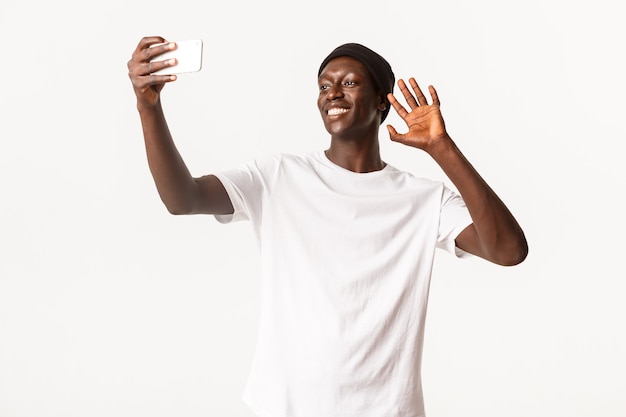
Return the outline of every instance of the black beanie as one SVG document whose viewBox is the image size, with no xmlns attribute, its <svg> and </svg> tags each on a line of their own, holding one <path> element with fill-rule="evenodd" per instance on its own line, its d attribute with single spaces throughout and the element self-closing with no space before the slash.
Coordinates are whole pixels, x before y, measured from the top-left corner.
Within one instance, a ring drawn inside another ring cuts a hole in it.
<svg viewBox="0 0 626 417">
<path fill-rule="evenodd" d="M 320 66 L 318 73 L 318 78 L 324 68 L 332 59 L 343 56 L 347 56 L 355 59 L 361 62 L 367 69 L 371 75 L 375 83 L 378 90 L 383 94 L 383 98 L 386 104 L 386 109 L 382 112 L 381 123 L 385 120 L 390 109 L 390 104 L 386 96 L 389 93 L 393 92 L 395 77 L 390 65 L 382 56 L 370 49 L 358 43 L 346 43 L 333 50 L 324 60 Z"/>
</svg>

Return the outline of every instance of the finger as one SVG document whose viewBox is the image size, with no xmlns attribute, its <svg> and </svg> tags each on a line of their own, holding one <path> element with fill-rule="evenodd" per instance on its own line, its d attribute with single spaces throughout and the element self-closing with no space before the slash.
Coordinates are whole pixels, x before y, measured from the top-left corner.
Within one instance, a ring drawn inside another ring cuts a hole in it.
<svg viewBox="0 0 626 417">
<path fill-rule="evenodd" d="M 174 49 L 178 46 L 173 42 L 166 42 L 162 37 L 147 37 L 142 39 L 132 55 L 131 61 L 140 63 L 143 62 L 149 62 L 154 58 L 166 52 Z"/>
<path fill-rule="evenodd" d="M 158 62 L 152 62 L 152 59 L 166 52 L 176 48 L 176 44 L 172 42 L 166 42 L 162 37 L 145 37 L 140 41 L 131 58 L 127 64 L 131 78 L 134 76 L 143 76 L 158 70 L 169 66 L 176 65 L 176 62 L 171 60 L 165 60 Z"/>
<path fill-rule="evenodd" d="M 412 76 L 409 80 L 409 82 L 417 98 L 419 105 L 428 105 L 427 99 L 426 98 L 422 92 L 422 91 L 415 79 Z"/>
<path fill-rule="evenodd" d="M 150 61 L 166 52 L 176 49 L 177 45 L 173 42 L 165 42 L 167 43 L 155 44 L 150 44 L 145 48 L 141 51 L 140 58 L 142 62 Z"/>
<path fill-rule="evenodd" d="M 387 94 L 387 100 L 388 98 L 390 104 L 401 118 L 403 119 L 409 114 L 407 110 L 401 105 L 392 93 Z"/>
<path fill-rule="evenodd" d="M 161 61 L 153 61 L 145 63 L 136 63 L 131 60 L 128 64 L 128 74 L 131 80 L 137 80 L 133 83 L 137 85 L 145 83 L 145 80 L 139 82 L 139 79 L 151 75 L 162 76 L 164 75 L 154 73 L 164 68 L 170 67 L 176 65 L 176 59 L 172 58 L 167 60 Z M 156 84 L 169 81 L 165 79 L 157 78 L 158 82 Z"/>
<path fill-rule="evenodd" d="M 176 75 L 158 75 L 150 74 L 149 76 L 145 77 L 149 81 L 145 84 L 150 86 L 155 85 L 159 85 L 174 81 L 177 79 Z"/>
<path fill-rule="evenodd" d="M 177 62 L 175 58 L 165 60 L 161 61 L 151 61 L 140 65 L 141 69 L 138 75 L 143 75 L 152 74 L 160 70 L 168 67 L 175 66 Z"/>
<path fill-rule="evenodd" d="M 408 104 L 411 109 L 413 109 L 419 106 L 418 102 L 416 100 L 404 81 L 405 80 L 401 79 L 399 80 L 398 81 L 398 85 L 400 89 L 400 90 Z"/>
<path fill-rule="evenodd" d="M 166 83 L 172 82 L 176 80 L 177 76 L 173 74 L 171 75 L 146 74 L 140 76 L 129 73 L 129 76 L 133 85 L 136 89 L 141 90 L 154 86 L 162 85 Z"/>
<path fill-rule="evenodd" d="M 433 105 L 438 106 L 440 106 L 440 101 L 438 97 L 438 95 L 434 87 L 435 86 L 430 85 L 429 87 L 429 91 L 432 98 L 432 101 Z"/>
<path fill-rule="evenodd" d="M 390 125 L 386 125 L 387 129 L 389 133 L 389 139 L 395 142 L 403 143 L 404 136 L 403 134 L 399 134 L 396 129 L 392 126 Z"/>
<path fill-rule="evenodd" d="M 153 45 L 166 42 L 165 39 L 159 36 L 149 36 L 141 39 L 133 53 L 133 57 L 137 56 L 141 56 L 144 52 L 144 50 L 152 46 Z"/>
</svg>

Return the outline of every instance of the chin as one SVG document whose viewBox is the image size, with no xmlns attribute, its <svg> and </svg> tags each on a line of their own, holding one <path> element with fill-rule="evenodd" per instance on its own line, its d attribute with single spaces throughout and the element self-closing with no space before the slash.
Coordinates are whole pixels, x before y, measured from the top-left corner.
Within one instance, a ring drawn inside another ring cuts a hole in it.
<svg viewBox="0 0 626 417">
<path fill-rule="evenodd" d="M 347 124 L 345 120 L 334 120 L 330 121 L 325 121 L 324 125 L 326 130 L 331 134 L 337 135 L 339 134 L 346 133 L 350 130 L 350 126 Z"/>
<path fill-rule="evenodd" d="M 329 126 L 331 127 L 326 127 L 326 131 L 331 135 L 335 137 L 341 137 L 347 134 L 349 132 L 345 129 L 340 127 L 334 126 Z"/>
</svg>

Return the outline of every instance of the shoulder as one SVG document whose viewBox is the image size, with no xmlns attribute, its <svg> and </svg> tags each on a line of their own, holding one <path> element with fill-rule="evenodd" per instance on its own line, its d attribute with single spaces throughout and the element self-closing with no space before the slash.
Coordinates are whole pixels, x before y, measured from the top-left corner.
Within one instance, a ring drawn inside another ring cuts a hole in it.
<svg viewBox="0 0 626 417">
<path fill-rule="evenodd" d="M 257 178 L 268 185 L 273 185 L 281 178 L 289 178 L 293 180 L 309 175 L 316 170 L 316 159 L 314 153 L 301 155 L 286 153 L 272 153 L 258 156 L 252 160 L 245 163 L 238 169 L 245 174 L 253 178 Z"/>
<path fill-rule="evenodd" d="M 277 153 L 263 157 L 258 160 L 260 164 L 268 166 L 273 166 L 277 168 L 277 170 L 292 170 L 309 171 L 317 169 L 321 165 L 323 165 L 318 152 L 311 152 L 309 153 L 298 154 L 286 153 Z"/>
<path fill-rule="evenodd" d="M 312 152 L 312 153 L 297 154 L 277 152 L 269 154 L 261 155 L 254 159 L 254 163 L 268 165 L 278 165 L 287 163 L 288 164 L 309 164 L 316 159 L 316 153 Z"/>
<path fill-rule="evenodd" d="M 411 172 L 399 169 L 392 165 L 386 164 L 385 171 L 392 180 L 401 186 L 410 189 L 422 190 L 441 191 L 447 188 L 443 181 L 424 177 L 417 176 Z"/>
</svg>

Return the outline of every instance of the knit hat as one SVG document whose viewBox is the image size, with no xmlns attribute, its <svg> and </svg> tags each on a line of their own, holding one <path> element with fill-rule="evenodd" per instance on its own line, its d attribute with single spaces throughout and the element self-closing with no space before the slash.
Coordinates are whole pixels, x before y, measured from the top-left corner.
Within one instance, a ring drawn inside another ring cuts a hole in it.
<svg viewBox="0 0 626 417">
<path fill-rule="evenodd" d="M 318 78 L 324 68 L 332 59 L 343 56 L 347 56 L 355 59 L 361 62 L 367 69 L 371 75 L 386 104 L 386 108 L 382 111 L 381 124 L 385 119 L 390 109 L 390 104 L 386 97 L 387 93 L 393 92 L 395 77 L 390 65 L 382 56 L 370 49 L 358 43 L 346 43 L 333 50 L 324 60 L 320 66 L 318 73 Z"/>
</svg>

